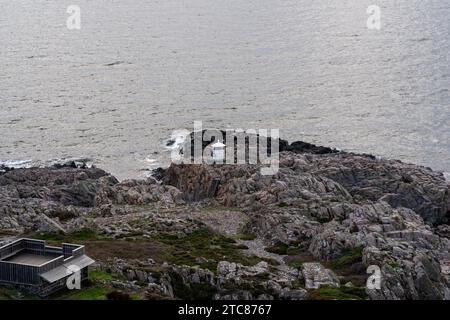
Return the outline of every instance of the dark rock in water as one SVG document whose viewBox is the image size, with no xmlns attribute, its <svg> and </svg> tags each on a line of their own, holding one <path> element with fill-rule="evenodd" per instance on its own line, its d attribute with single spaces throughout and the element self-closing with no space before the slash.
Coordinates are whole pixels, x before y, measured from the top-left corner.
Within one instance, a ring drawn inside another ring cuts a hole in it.
<svg viewBox="0 0 450 320">
<path fill-rule="evenodd" d="M 124 61 L 116 61 L 109 63 L 105 64 L 105 66 L 112 66 L 119 65 L 125 63 Z"/>
<path fill-rule="evenodd" d="M 215 140 L 219 140 L 229 146 L 231 142 L 227 140 L 226 131 L 222 130 L 211 130 L 212 133 L 214 131 L 218 133 L 217 136 L 212 135 L 210 139 L 204 138 L 205 134 L 208 130 L 204 129 L 201 134 L 202 140 L 202 149 L 204 149 Z M 186 142 L 184 146 L 186 148 L 190 146 L 193 153 L 194 143 L 196 137 L 195 135 L 200 133 L 195 132 L 191 132 L 189 138 Z M 270 137 L 263 137 L 258 134 L 257 133 L 256 137 L 259 147 L 259 139 L 267 138 L 267 144 L 268 154 L 270 154 L 270 149 L 272 138 Z M 280 150 L 283 151 L 286 147 L 288 143 L 286 140 L 279 139 Z M 245 138 L 245 143 L 248 148 L 250 134 L 242 134 Z M 233 143 L 236 148 L 239 133 L 233 136 Z"/>
<path fill-rule="evenodd" d="M 317 146 L 306 142 L 296 141 L 291 144 L 286 140 L 278 138 L 278 142 L 279 152 L 288 151 L 296 153 L 327 154 L 340 152 L 340 151 L 326 147 Z M 190 148 L 191 158 L 194 153 L 194 145 L 196 140 L 201 136 L 202 140 L 202 150 L 215 141 L 219 140 L 225 144 L 226 144 L 228 149 L 232 143 L 227 140 L 226 130 L 212 130 L 208 133 L 217 133 L 216 135 L 212 135 L 208 140 L 205 136 L 206 129 L 201 132 L 191 132 L 188 139 L 187 139 L 182 147 L 185 153 Z M 258 162 L 259 160 L 259 148 L 262 143 L 262 139 L 265 139 L 264 144 L 267 150 L 267 155 L 270 156 L 272 152 L 272 146 L 273 138 L 260 136 L 259 134 L 254 135 L 245 133 L 233 133 L 233 140 L 232 144 L 235 151 L 235 162 L 237 162 L 236 153 L 238 142 L 238 140 L 245 138 L 245 158 L 248 162 L 250 139 L 254 140 L 252 143 L 256 142 L 256 149 L 258 153 Z M 174 141 L 170 140 L 167 145 L 173 145 Z"/>
<path fill-rule="evenodd" d="M 158 166 L 158 168 L 152 170 L 151 175 L 154 178 L 158 181 L 160 181 L 164 179 L 166 170 Z"/>
<path fill-rule="evenodd" d="M 77 168 L 84 169 L 88 168 L 87 161 L 88 163 L 89 159 L 82 159 L 78 160 L 70 160 L 66 162 L 60 163 L 56 163 L 51 166 L 58 169 L 63 168 Z"/>
<path fill-rule="evenodd" d="M 174 145 L 175 141 L 176 140 L 170 140 L 166 143 L 166 147 L 167 145 L 168 147 Z"/>
<path fill-rule="evenodd" d="M 284 148 L 284 149 L 280 147 L 281 152 L 282 151 L 289 151 L 297 153 L 304 153 L 319 154 L 323 154 L 336 153 L 340 151 L 326 147 L 319 146 L 301 141 L 296 141 L 294 142 L 293 142 L 289 145 Z"/>
<path fill-rule="evenodd" d="M 69 162 L 61 163 L 57 163 L 52 166 L 57 169 L 66 168 L 77 168 L 77 166 L 75 162 L 76 161 L 67 161 Z"/>
<path fill-rule="evenodd" d="M 13 168 L 2 165 L 0 165 L 0 173 L 4 173 L 10 171 L 15 169 Z"/>
</svg>

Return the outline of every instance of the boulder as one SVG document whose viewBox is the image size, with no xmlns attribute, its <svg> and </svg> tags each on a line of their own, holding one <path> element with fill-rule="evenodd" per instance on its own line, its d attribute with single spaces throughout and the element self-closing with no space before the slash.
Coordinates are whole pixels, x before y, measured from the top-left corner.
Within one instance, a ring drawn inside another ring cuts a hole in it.
<svg viewBox="0 0 450 320">
<path fill-rule="evenodd" d="M 316 289 L 322 286 L 332 286 L 339 287 L 340 283 L 338 277 L 330 270 L 324 267 L 319 263 L 304 263 L 302 267 L 302 271 L 305 282 L 305 289 Z"/>
</svg>

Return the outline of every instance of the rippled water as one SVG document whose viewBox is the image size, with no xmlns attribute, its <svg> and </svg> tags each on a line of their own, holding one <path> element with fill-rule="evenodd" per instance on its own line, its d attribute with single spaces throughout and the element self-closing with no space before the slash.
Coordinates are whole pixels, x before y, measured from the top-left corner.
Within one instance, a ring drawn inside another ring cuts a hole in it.
<svg viewBox="0 0 450 320">
<path fill-rule="evenodd" d="M 192 128 L 194 120 L 201 120 L 209 127 L 280 128 L 282 137 L 299 140 L 423 164 L 439 170 L 450 171 L 450 63 L 450 2 L 442 0 L 319 0 L 225 0 L 154 1 L 146 0 L 73 0 L 81 9 L 81 30 L 67 30 L 66 23 L 68 2 L 54 0 L 0 0 L 0 160 L 43 161 L 62 158 L 85 157 L 122 178 L 143 176 L 141 169 L 168 163 L 170 156 L 164 145 L 174 129 Z M 382 27 L 379 31 L 366 29 L 366 8 L 373 3 L 382 9 Z"/>
</svg>

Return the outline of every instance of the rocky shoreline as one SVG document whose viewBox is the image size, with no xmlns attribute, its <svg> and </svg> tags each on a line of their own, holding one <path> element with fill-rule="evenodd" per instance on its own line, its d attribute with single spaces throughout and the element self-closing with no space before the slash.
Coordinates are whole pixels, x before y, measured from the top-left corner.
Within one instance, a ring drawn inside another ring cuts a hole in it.
<svg viewBox="0 0 450 320">
<path fill-rule="evenodd" d="M 450 299 L 450 186 L 443 175 L 428 168 L 393 160 L 377 159 L 373 156 L 348 153 L 300 142 L 282 142 L 279 173 L 273 176 L 261 176 L 258 165 L 192 165 L 172 164 L 169 168 L 158 170 L 158 179 L 120 181 L 103 170 L 73 163 L 45 168 L 13 169 L 3 167 L 0 171 L 0 242 L 6 242 L 16 237 L 31 236 L 57 243 L 62 241 L 84 243 L 90 256 L 98 261 L 91 285 L 103 289 L 102 293 L 119 291 L 124 295 L 141 299 L 435 299 Z M 368 266 L 378 266 L 381 271 L 381 289 L 366 289 Z"/>
</svg>

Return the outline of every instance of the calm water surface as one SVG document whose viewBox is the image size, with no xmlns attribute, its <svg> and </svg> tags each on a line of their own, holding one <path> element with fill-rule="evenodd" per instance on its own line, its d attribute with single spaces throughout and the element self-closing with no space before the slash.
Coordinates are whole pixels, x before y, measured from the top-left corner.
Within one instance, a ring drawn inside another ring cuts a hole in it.
<svg viewBox="0 0 450 320">
<path fill-rule="evenodd" d="M 56 0 L 0 0 L 0 161 L 30 160 L 29 164 L 64 158 L 91 158 L 95 164 L 122 178 L 143 176 L 146 168 L 168 164 L 170 157 L 165 145 L 173 130 L 193 127 L 193 120 L 202 120 L 205 126 L 227 128 L 280 128 L 282 137 L 403 160 L 450 172 L 450 2 L 442 0 L 282 0 L 191 0 L 187 1 L 165 0 L 74 0 L 69 3 Z M 382 30 L 366 29 L 366 8 L 377 3 L 382 11 Z M 81 6 L 81 31 L 66 29 L 67 7 L 70 3 Z"/>
</svg>

